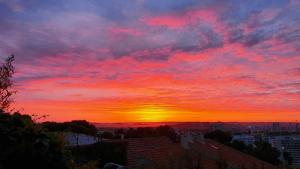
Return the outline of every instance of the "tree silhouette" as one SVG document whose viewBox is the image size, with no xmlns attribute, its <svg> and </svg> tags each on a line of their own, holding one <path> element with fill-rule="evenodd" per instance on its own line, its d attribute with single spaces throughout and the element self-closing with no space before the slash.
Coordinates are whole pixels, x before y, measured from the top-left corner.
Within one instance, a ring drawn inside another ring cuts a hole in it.
<svg viewBox="0 0 300 169">
<path fill-rule="evenodd" d="M 12 87 L 13 83 L 11 79 L 15 71 L 13 64 L 14 59 L 14 55 L 11 55 L 5 59 L 5 61 L 0 67 L 0 109 L 4 111 L 8 111 L 8 108 L 9 110 L 11 104 L 13 101 L 11 98 L 11 97 L 16 91 L 12 89 Z"/>
<path fill-rule="evenodd" d="M 12 88 L 12 77 L 14 73 L 14 65 L 13 67 L 14 56 L 10 55 L 0 67 L 0 169 L 17 169 L 21 168 L 40 169 L 69 169 L 71 165 L 70 157 L 67 150 L 64 146 L 64 142 L 60 136 L 54 133 L 50 133 L 42 129 L 33 121 L 31 116 L 27 115 L 23 115 L 18 112 L 9 111 L 10 106 L 13 101 L 11 97 L 15 92 Z"/>
<path fill-rule="evenodd" d="M 214 131 L 206 133 L 205 136 L 205 138 L 209 138 L 214 140 L 223 144 L 228 144 L 226 145 L 230 144 L 231 140 L 232 140 L 232 136 L 230 132 L 227 132 L 219 130 L 214 130 Z"/>
<path fill-rule="evenodd" d="M 41 168 L 46 169 L 69 169 L 69 157 L 65 154 L 67 153 L 62 140 L 54 132 L 53 134 L 45 132 L 36 127 L 36 124 L 34 123 L 29 115 L 23 115 L 16 113 L 11 114 L 2 112 L 4 113 L 0 113 L 0 169 L 16 169 L 20 168 L 41 169 Z"/>
</svg>

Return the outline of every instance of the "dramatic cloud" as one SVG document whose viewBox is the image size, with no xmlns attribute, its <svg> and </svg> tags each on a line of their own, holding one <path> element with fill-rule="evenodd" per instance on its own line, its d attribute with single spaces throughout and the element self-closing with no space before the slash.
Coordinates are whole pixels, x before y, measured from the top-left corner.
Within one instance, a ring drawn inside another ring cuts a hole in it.
<svg viewBox="0 0 300 169">
<path fill-rule="evenodd" d="M 268 1 L 252 0 L 230 0 L 226 1 L 204 0 L 134 0 L 130 1 L 106 0 L 101 1 L 93 0 L 86 1 L 76 0 L 40 1 L 0 0 L 0 56 L 4 57 L 12 53 L 16 54 L 16 86 L 19 91 L 16 97 L 16 108 L 23 108 L 26 113 L 50 114 L 49 120 L 67 120 L 81 118 L 93 121 L 140 121 L 133 113 L 145 105 L 167 108 L 169 113 L 167 121 L 175 121 L 179 120 L 196 121 L 236 120 L 241 121 L 254 120 L 263 121 L 267 120 L 290 121 L 300 118 L 300 99 L 299 95 L 300 71 L 300 2 L 296 0 L 272 0 Z M 293 119 L 286 118 L 287 114 Z"/>
</svg>

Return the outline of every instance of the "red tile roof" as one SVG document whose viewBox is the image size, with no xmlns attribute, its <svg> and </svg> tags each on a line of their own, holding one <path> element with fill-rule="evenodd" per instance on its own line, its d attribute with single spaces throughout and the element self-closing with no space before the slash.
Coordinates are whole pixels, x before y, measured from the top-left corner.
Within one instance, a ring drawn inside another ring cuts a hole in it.
<svg viewBox="0 0 300 169">
<path fill-rule="evenodd" d="M 138 164 L 142 162 L 144 160 L 146 160 L 154 165 L 159 166 L 164 166 L 169 165 L 171 159 L 167 157 L 178 156 L 182 151 L 182 149 L 181 149 L 179 144 L 174 144 L 171 140 L 166 137 L 154 137 L 152 138 L 144 138 L 128 139 L 127 155 L 128 161 L 128 168 L 133 169 L 134 169 L 138 168 Z"/>
<path fill-rule="evenodd" d="M 228 165 L 234 168 L 241 168 L 242 166 L 247 169 L 257 168 L 260 169 L 260 168 L 267 169 L 276 169 L 276 166 L 274 166 L 270 164 L 258 159 L 254 157 L 241 152 L 225 145 L 221 144 L 209 139 L 205 139 L 205 143 L 195 143 L 193 147 L 194 148 L 201 152 L 202 154 L 208 158 L 215 159 L 222 159 L 228 163 Z"/>
<path fill-rule="evenodd" d="M 186 150 L 182 148 L 180 144 L 174 143 L 166 137 L 153 137 L 151 138 L 142 138 L 128 139 L 127 142 L 128 145 L 127 150 L 127 159 L 129 169 L 137 169 L 144 164 L 148 166 L 155 166 L 155 169 L 167 169 L 172 166 L 179 169 L 185 166 L 190 164 L 197 165 L 197 161 L 201 157 L 201 162 L 203 169 L 218 169 L 217 161 L 221 159 L 227 162 L 230 167 L 240 169 L 242 166 L 246 169 L 252 169 L 256 166 L 256 169 L 276 169 L 276 167 L 272 165 L 257 159 L 253 157 L 211 140 L 205 140 L 205 143 L 194 143 L 190 149 Z"/>
</svg>

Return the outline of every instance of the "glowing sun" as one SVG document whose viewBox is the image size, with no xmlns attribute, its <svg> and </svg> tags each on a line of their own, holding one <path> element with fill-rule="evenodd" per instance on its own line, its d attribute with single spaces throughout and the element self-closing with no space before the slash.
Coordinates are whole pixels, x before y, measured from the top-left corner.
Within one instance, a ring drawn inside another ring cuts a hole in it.
<svg viewBox="0 0 300 169">
<path fill-rule="evenodd" d="M 150 105 L 145 105 L 147 106 L 143 106 L 143 107 L 136 110 L 135 113 L 136 114 L 139 121 L 144 122 L 161 122 L 167 120 L 168 116 L 169 118 L 170 112 L 168 110 L 162 107 Z"/>
</svg>

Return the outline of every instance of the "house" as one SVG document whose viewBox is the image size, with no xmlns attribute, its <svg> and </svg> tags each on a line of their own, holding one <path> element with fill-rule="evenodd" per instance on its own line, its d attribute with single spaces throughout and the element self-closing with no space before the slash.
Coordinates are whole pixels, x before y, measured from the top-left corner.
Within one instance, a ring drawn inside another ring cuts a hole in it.
<svg viewBox="0 0 300 169">
<path fill-rule="evenodd" d="M 165 137 L 154 137 L 150 138 L 140 138 L 128 139 L 127 142 L 127 159 L 128 165 L 127 165 L 129 169 L 146 169 L 159 168 L 163 169 L 163 168 L 167 169 L 173 165 L 174 160 L 180 158 L 180 156 L 183 152 L 183 151 L 179 144 L 176 144 L 172 142 L 169 138 Z"/>
<path fill-rule="evenodd" d="M 169 138 L 165 137 L 155 137 L 151 138 L 143 138 L 127 139 L 127 167 L 130 169 L 180 169 L 184 168 L 207 169 L 219 169 L 223 167 L 227 167 L 230 169 L 276 169 L 276 167 L 272 165 L 257 159 L 253 157 L 216 142 L 208 139 L 204 139 L 204 141 L 198 142 L 190 142 L 191 145 L 184 147 L 180 145 L 182 144 L 172 142 Z"/>
<path fill-rule="evenodd" d="M 269 135 L 271 136 L 265 136 L 264 139 L 266 141 L 281 152 L 282 155 L 282 157 L 284 152 L 288 152 L 291 156 L 293 160 L 292 161 L 292 165 L 296 167 L 300 167 L 300 135 L 273 135 L 275 136 Z"/>
<path fill-rule="evenodd" d="M 276 166 L 274 166 L 247 154 L 241 152 L 225 145 L 221 144 L 209 139 L 205 139 L 205 143 L 194 143 L 193 147 L 191 148 L 199 152 L 204 158 L 208 158 L 209 159 L 214 160 L 218 163 L 219 162 L 225 162 L 228 167 L 234 169 L 238 169 L 242 168 L 247 169 L 276 169 Z"/>
<path fill-rule="evenodd" d="M 67 133 L 63 133 L 63 136 L 68 146 L 75 146 L 86 145 L 93 144 L 97 142 L 97 138 L 96 137 L 84 134 L 82 134 L 69 132 Z"/>
</svg>

